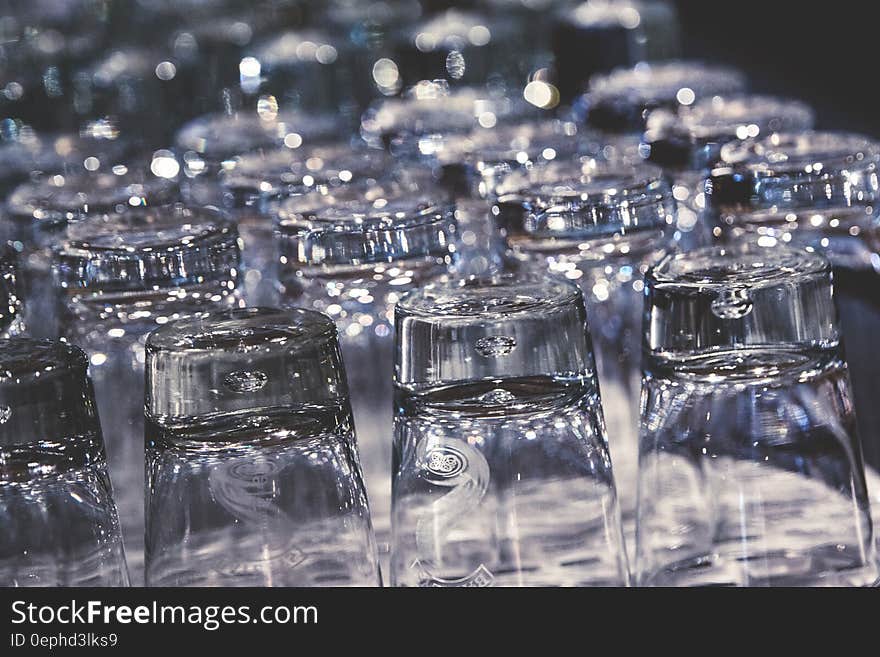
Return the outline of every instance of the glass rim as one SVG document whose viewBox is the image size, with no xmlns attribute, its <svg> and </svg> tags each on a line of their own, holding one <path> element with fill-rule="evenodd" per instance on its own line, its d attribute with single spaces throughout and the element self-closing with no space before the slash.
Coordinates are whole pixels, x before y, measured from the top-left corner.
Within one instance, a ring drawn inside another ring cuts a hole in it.
<svg viewBox="0 0 880 657">
<path fill-rule="evenodd" d="M 330 317 L 320 312 L 303 308 L 292 308 L 282 309 L 262 307 L 253 307 L 210 311 L 196 314 L 169 322 L 151 332 L 147 338 L 146 347 L 148 354 L 163 352 L 190 353 L 220 352 L 230 350 L 244 353 L 264 347 L 268 350 L 291 353 L 308 349 L 318 344 L 332 343 L 338 339 L 336 325 Z"/>
<path fill-rule="evenodd" d="M 764 138 L 729 143 L 721 148 L 719 161 L 710 172 L 706 190 L 709 197 L 720 207 L 742 207 L 752 211 L 777 208 L 821 211 L 831 207 L 849 207 L 872 204 L 880 191 L 874 174 L 880 166 L 880 142 L 855 132 L 811 131 L 772 134 Z"/>
<path fill-rule="evenodd" d="M 513 318 L 535 312 L 565 307 L 577 302 L 582 293 L 576 284 L 564 280 L 540 276 L 507 274 L 498 276 L 465 278 L 430 284 L 405 293 L 395 305 L 395 315 L 411 317 L 429 321 L 487 319 Z"/>
<path fill-rule="evenodd" d="M 128 210 L 140 207 L 169 205 L 180 197 L 178 181 L 147 174 L 141 171 L 127 172 L 121 175 L 105 171 L 91 172 L 83 170 L 69 173 L 42 176 L 38 179 L 22 183 L 11 192 L 6 202 L 6 210 L 12 220 L 19 221 L 36 221 L 40 223 L 59 223 L 104 214 L 120 214 Z"/>
<path fill-rule="evenodd" d="M 317 113 L 298 110 L 284 110 L 262 114 L 255 110 L 227 114 L 220 112 L 202 115 L 183 125 L 174 136 L 174 143 L 180 149 L 194 152 L 211 161 L 220 161 L 263 148 L 298 147 L 305 141 L 316 142 L 338 138 L 340 127 L 340 119 Z"/>
<path fill-rule="evenodd" d="M 731 245 L 703 247 L 687 253 L 671 253 L 649 268 L 644 277 L 649 287 L 660 286 L 685 290 L 763 289 L 785 283 L 821 276 L 831 276 L 831 262 L 819 253 L 806 249 L 798 249 L 784 245 L 763 246 L 750 242 L 742 242 Z"/>
<path fill-rule="evenodd" d="M 37 379 L 44 381 L 73 372 L 80 373 L 85 377 L 90 360 L 82 349 L 68 342 L 60 340 L 25 337 L 10 338 L 0 339 L 0 387 L 32 382 Z"/>
</svg>

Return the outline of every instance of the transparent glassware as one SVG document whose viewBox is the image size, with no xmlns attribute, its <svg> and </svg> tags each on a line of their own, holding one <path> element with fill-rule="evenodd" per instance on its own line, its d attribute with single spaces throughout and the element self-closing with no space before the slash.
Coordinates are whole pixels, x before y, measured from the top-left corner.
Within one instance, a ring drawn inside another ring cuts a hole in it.
<svg viewBox="0 0 880 657">
<path fill-rule="evenodd" d="M 705 180 L 709 171 L 721 158 L 721 150 L 725 145 L 779 133 L 808 130 L 813 127 L 815 116 L 811 108 L 797 101 L 761 95 L 736 95 L 728 97 L 716 96 L 703 99 L 690 105 L 680 105 L 677 110 L 659 109 L 651 112 L 646 119 L 646 131 L 643 137 L 643 153 L 649 161 L 674 172 L 675 186 L 674 193 L 679 205 L 677 228 L 688 240 L 689 246 L 708 245 L 711 241 L 711 224 L 706 215 Z"/>
<path fill-rule="evenodd" d="M 102 434 L 84 353 L 77 347 L 59 341 L 16 338 L 0 340 L 0 468 L 0 582 L 0 586 L 128 586 L 129 580 L 118 519 L 107 471 Z"/>
<path fill-rule="evenodd" d="M 63 239 L 69 225 L 91 217 L 101 220 L 114 216 L 131 208 L 166 204 L 179 200 L 180 192 L 176 180 L 159 177 L 139 170 L 128 170 L 125 166 L 108 170 L 87 171 L 83 169 L 43 176 L 18 186 L 9 196 L 6 203 L 6 228 L 9 240 L 22 255 L 22 279 L 24 292 L 30 300 L 27 321 L 36 337 L 56 337 L 58 333 L 57 300 L 52 288 L 51 263 L 51 252 Z"/>
<path fill-rule="evenodd" d="M 509 86 L 512 96 L 522 93 L 517 87 L 529 74 L 534 64 L 528 57 L 523 57 L 522 43 L 526 38 L 524 24 L 509 16 L 490 16 L 469 10 L 449 9 L 437 13 L 429 14 L 416 24 L 403 26 L 394 39 L 394 58 L 405 87 L 423 80 L 444 79 L 457 84 L 481 84 L 491 81 L 502 86 Z"/>
<path fill-rule="evenodd" d="M 360 135 L 371 147 L 384 148 L 396 156 L 405 156 L 413 159 L 426 158 L 430 161 L 443 149 L 445 140 L 452 135 L 465 135 L 479 128 L 492 130 L 495 126 L 541 116 L 543 111 L 523 99 L 519 93 L 507 95 L 503 89 L 491 87 L 463 87 L 451 88 L 446 80 L 424 80 L 406 90 L 402 96 L 378 101 L 366 110 L 361 118 Z"/>
<path fill-rule="evenodd" d="M 393 50 L 395 36 L 402 25 L 411 25 L 421 16 L 422 8 L 417 0 L 396 0 L 390 3 L 380 0 L 330 0 L 323 4 L 313 22 L 333 33 L 346 35 L 348 43 L 354 51 L 353 74 L 358 83 L 354 88 L 360 107 L 364 108 L 377 97 L 395 95 L 402 89 L 403 81 Z"/>
<path fill-rule="evenodd" d="M 319 190 L 284 202 L 277 221 L 281 269 L 282 303 L 317 310 L 333 318 L 339 328 L 341 347 L 347 366 L 349 386 L 366 481 L 380 553 L 387 559 L 390 532 L 392 419 L 393 405 L 393 306 L 404 292 L 446 276 L 456 259 L 457 222 L 454 207 L 440 194 L 393 185 L 354 186 Z"/>
<path fill-rule="evenodd" d="M 344 369 L 333 320 L 310 310 L 241 309 L 203 314 L 169 323 L 151 334 L 147 342 L 146 439 L 148 454 L 147 542 L 146 582 L 151 586 L 378 586 L 381 580 L 365 490 L 361 474 Z"/>
<path fill-rule="evenodd" d="M 218 174 L 221 202 L 235 217 L 243 243 L 242 256 L 243 292 L 249 306 L 277 306 L 279 296 L 278 257 L 273 218 L 284 199 L 305 194 L 317 189 L 332 189 L 349 185 L 369 185 L 378 179 L 389 177 L 394 170 L 393 161 L 385 152 L 342 142 L 313 147 L 287 148 L 260 151 L 236 157 Z M 399 177 L 412 177 L 413 171 Z"/>
<path fill-rule="evenodd" d="M 708 65 L 693 61 L 672 61 L 641 64 L 634 67 L 617 69 L 609 73 L 595 75 L 590 81 L 587 91 L 573 102 L 574 115 L 592 127 L 610 133 L 641 133 L 645 128 L 645 122 L 650 111 L 661 108 L 676 109 L 713 96 L 729 96 L 745 92 L 747 84 L 744 74 L 734 69 Z"/>
<path fill-rule="evenodd" d="M 25 333 L 26 329 L 25 314 L 25 299 L 21 287 L 20 259 L 18 252 L 11 245 L 1 245 L 0 250 L 0 339 L 4 339 L 19 336 Z"/>
<path fill-rule="evenodd" d="M 81 120 L 109 119 L 125 138 L 146 148 L 167 145 L 173 136 L 173 130 L 191 116 L 189 112 L 193 101 L 183 63 L 174 56 L 171 48 L 142 46 L 125 40 L 118 47 L 108 48 L 96 59 L 75 73 L 73 80 L 73 110 Z"/>
<path fill-rule="evenodd" d="M 645 337 L 636 564 L 637 584 L 667 586 L 706 585 L 763 586 L 870 585 L 879 574 L 848 369 L 842 355 L 829 261 L 818 254 L 777 245 L 736 244 L 669 256 L 646 274 Z"/>
<path fill-rule="evenodd" d="M 674 4 L 667 1 L 589 0 L 568 6 L 566 2 L 553 16 L 552 41 L 557 85 L 564 101 L 569 101 L 583 91 L 592 76 L 642 62 L 675 59 L 681 55 L 680 28 Z"/>
<path fill-rule="evenodd" d="M 156 208 L 132 208 L 122 214 L 79 221 L 69 227 L 66 239 L 53 255 L 54 282 L 61 301 L 61 334 L 83 348 L 90 357 L 98 407 L 106 425 L 115 428 L 107 443 L 110 471 L 116 493 L 133 583 L 143 582 L 144 485 L 143 418 L 144 346 L 148 332 L 176 318 L 241 304 L 237 290 L 240 253 L 236 226 L 222 213 L 213 208 L 194 208 L 178 204 Z"/>
<path fill-rule="evenodd" d="M 355 51 L 342 34 L 314 29 L 279 32 L 251 48 L 240 66 L 259 67 L 252 93 L 273 98 L 282 108 L 335 113 L 348 117 L 353 126 L 360 114 L 359 100 L 365 93 L 358 90 L 359 85 L 369 85 L 369 78 L 355 76 Z M 242 79 L 243 87 L 249 80 Z"/>
<path fill-rule="evenodd" d="M 506 123 L 490 129 L 478 127 L 466 133 L 448 135 L 431 154 L 431 162 L 441 170 L 440 181 L 458 195 L 479 198 L 490 198 L 494 196 L 495 188 L 508 173 L 556 160 L 600 153 L 605 144 L 602 136 L 581 127 L 571 121 L 547 117 L 542 120 Z"/>
<path fill-rule="evenodd" d="M 255 103 L 255 107 L 227 113 L 215 113 L 201 116 L 183 125 L 175 136 L 175 146 L 182 155 L 186 177 L 195 179 L 206 174 L 215 174 L 222 168 L 224 163 L 244 154 L 257 152 L 262 149 L 294 148 L 319 144 L 330 141 L 337 141 L 349 131 L 340 122 L 339 118 L 329 113 L 312 113 L 303 111 L 280 109 L 277 103 L 269 99 L 261 99 Z"/>
<path fill-rule="evenodd" d="M 649 265 L 675 246 L 676 206 L 671 186 L 659 169 L 643 163 L 633 164 L 629 153 L 617 151 L 612 160 L 592 157 L 557 161 L 511 174 L 497 186 L 493 212 L 506 240 L 514 266 L 521 271 L 552 275 L 577 283 L 584 292 L 602 392 L 602 401 L 626 531 L 631 531 L 636 496 L 643 275 Z"/>
<path fill-rule="evenodd" d="M 390 577 L 393 586 L 545 586 L 626 585 L 628 574 L 619 513 L 582 293 L 566 281 L 498 277 L 431 285 L 404 296 L 395 308 L 395 407 L 392 563 Z"/>
<path fill-rule="evenodd" d="M 875 403 L 875 384 L 880 362 L 872 338 L 880 326 L 880 297 L 876 294 L 880 265 L 880 224 L 877 207 L 880 185 L 877 174 L 880 163 L 880 146 L 873 140 L 857 134 L 825 132 L 776 133 L 762 138 L 727 144 L 721 151 L 721 161 L 712 171 L 706 186 L 706 213 L 717 239 L 723 243 L 751 241 L 767 244 L 778 242 L 814 248 L 827 256 L 834 266 L 836 296 L 859 415 L 859 432 L 866 460 L 875 468 L 880 468 L 880 410 Z"/>
<path fill-rule="evenodd" d="M 86 164 L 107 170 L 125 156 L 129 148 L 129 143 L 120 138 L 117 129 L 109 121 L 98 121 L 87 124 L 79 133 L 38 133 L 30 126 L 17 124 L 4 126 L 0 133 L 0 155 L 3 165 L 0 175 L 0 200 L 4 200 L 14 188 L 40 174 L 65 174 L 85 170 Z"/>
</svg>

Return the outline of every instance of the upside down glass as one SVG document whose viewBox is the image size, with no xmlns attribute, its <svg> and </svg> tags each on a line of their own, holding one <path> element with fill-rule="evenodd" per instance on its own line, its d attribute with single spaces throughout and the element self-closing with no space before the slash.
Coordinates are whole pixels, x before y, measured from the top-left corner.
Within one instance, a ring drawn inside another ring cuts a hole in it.
<svg viewBox="0 0 880 657">
<path fill-rule="evenodd" d="M 239 309 L 203 314 L 169 323 L 151 334 L 147 342 L 146 432 L 148 471 L 146 583 L 153 586 L 378 586 L 381 581 L 366 496 L 358 459 L 345 375 L 333 320 L 309 310 Z"/>
<path fill-rule="evenodd" d="M 395 407 L 392 566 L 391 585 L 433 587 L 626 585 L 628 574 L 619 513 L 582 293 L 573 284 L 563 281 L 501 277 L 431 285 L 406 295 L 395 307 Z"/>
<path fill-rule="evenodd" d="M 823 257 L 807 251 L 745 244 L 711 248 L 669 256 L 650 270 L 646 277 L 644 367 L 635 578 L 640 585 L 812 586 L 870 585 L 878 576 L 872 525 L 848 371 L 843 359 L 832 289 L 831 265 Z"/>
<path fill-rule="evenodd" d="M 0 524 L 0 586 L 127 586 L 129 581 L 118 520 L 106 464 L 102 434 L 87 368 L 88 358 L 79 348 L 59 341 L 16 338 L 0 340 Z"/>
<path fill-rule="evenodd" d="M 393 305 L 404 292 L 445 276 L 454 260 L 457 225 L 454 208 L 439 195 L 394 185 L 377 184 L 324 189 L 286 201 L 279 212 L 278 226 L 283 294 L 282 303 L 325 312 L 338 323 L 342 351 L 346 361 L 352 401 L 375 528 L 383 557 L 387 556 L 390 527 L 393 342 Z"/>
<path fill-rule="evenodd" d="M 11 243 L 22 253 L 23 288 L 31 302 L 28 307 L 29 321 L 37 337 L 56 337 L 59 330 L 57 300 L 52 290 L 51 253 L 63 240 L 68 226 L 91 217 L 107 219 L 133 207 L 160 205 L 173 202 L 179 198 L 178 187 L 175 181 L 127 169 L 119 174 L 104 170 L 91 172 L 84 170 L 47 176 L 19 185 L 7 199 L 6 210 Z"/>
<path fill-rule="evenodd" d="M 635 508 L 638 430 L 638 396 L 640 368 L 642 274 L 667 248 L 671 248 L 675 211 L 671 188 L 657 168 L 644 165 L 632 166 L 623 155 L 614 162 L 590 158 L 556 161 L 507 176 L 496 189 L 495 212 L 517 266 L 523 271 L 549 274 L 575 282 L 583 289 L 596 356 L 603 405 L 620 498 L 626 522 Z"/>
<path fill-rule="evenodd" d="M 880 328 L 880 297 L 877 293 L 880 268 L 880 222 L 878 218 L 880 144 L 861 135 L 829 132 L 777 133 L 765 138 L 727 145 L 721 151 L 721 161 L 711 174 L 706 187 L 709 217 L 714 223 L 714 233 L 722 243 L 752 241 L 767 244 L 778 242 L 809 246 L 825 254 L 834 265 L 835 291 L 859 415 L 859 431 L 866 460 L 876 469 L 880 468 L 880 416 L 876 402 L 876 383 L 880 367 L 874 337 Z"/>
<path fill-rule="evenodd" d="M 124 538 L 135 585 L 142 582 L 144 519 L 144 471 L 143 428 L 144 344 L 148 333 L 171 320 L 198 312 L 240 304 L 237 293 L 239 250 L 236 226 L 216 209 L 174 205 L 157 208 L 133 208 L 120 215 L 77 222 L 68 229 L 67 239 L 54 255 L 55 284 L 64 304 L 61 311 L 63 336 L 83 347 L 90 357 L 98 405 L 106 425 L 115 429 L 107 444 L 109 463 L 120 511 Z"/>
</svg>

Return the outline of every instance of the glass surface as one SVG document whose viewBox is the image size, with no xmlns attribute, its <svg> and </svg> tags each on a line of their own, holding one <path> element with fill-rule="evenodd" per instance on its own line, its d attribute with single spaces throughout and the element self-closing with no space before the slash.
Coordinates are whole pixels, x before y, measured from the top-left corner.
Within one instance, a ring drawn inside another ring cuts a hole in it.
<svg viewBox="0 0 880 657">
<path fill-rule="evenodd" d="M 348 185 L 368 186 L 378 179 L 393 175 L 393 160 L 384 151 L 352 146 L 348 141 L 315 147 L 287 148 L 260 151 L 235 158 L 217 175 L 222 203 L 235 216 L 243 242 L 242 263 L 244 294 L 249 305 L 279 305 L 278 257 L 273 217 L 284 199 L 323 189 L 329 190 Z M 401 172 L 398 177 L 406 177 L 406 172 Z"/>
<path fill-rule="evenodd" d="M 423 80 L 445 79 L 453 83 L 463 84 L 484 83 L 490 79 L 500 86 L 508 82 L 512 94 L 519 94 L 517 87 L 531 71 L 535 62 L 529 60 L 518 46 L 524 39 L 524 25 L 509 15 L 488 16 L 472 11 L 453 8 L 429 14 L 415 24 L 403 26 L 394 39 L 394 58 L 405 87 Z"/>
<path fill-rule="evenodd" d="M 393 340 L 393 306 L 404 292 L 445 276 L 456 257 L 455 242 L 458 228 L 454 209 L 438 191 L 420 192 L 394 184 L 323 189 L 285 201 L 278 216 L 278 231 L 283 292 L 282 303 L 321 311 L 336 320 L 349 378 L 349 387 L 377 538 L 383 558 L 387 558 L 390 526 Z"/>
<path fill-rule="evenodd" d="M 670 185 L 657 168 L 642 164 L 634 167 L 627 156 L 618 154 L 610 161 L 597 157 L 555 162 L 511 174 L 499 184 L 493 212 L 508 242 L 511 257 L 521 270 L 548 274 L 577 283 L 583 289 L 595 349 L 611 452 L 627 531 L 630 530 L 636 495 L 637 450 L 643 272 L 673 244 L 676 209 Z"/>
<path fill-rule="evenodd" d="M 874 400 L 880 360 L 871 338 L 880 328 L 880 299 L 876 294 L 880 264 L 880 226 L 877 217 L 879 146 L 875 141 L 857 134 L 826 132 L 802 132 L 780 134 L 725 146 L 721 151 L 722 161 L 712 172 L 706 188 L 707 215 L 712 222 L 714 233 L 722 243 L 734 241 L 756 241 L 763 244 L 785 243 L 811 247 L 825 254 L 834 264 L 836 295 L 859 415 L 859 429 L 865 455 L 874 468 L 880 468 L 880 421 Z"/>
<path fill-rule="evenodd" d="M 279 109 L 277 103 L 265 102 L 256 104 L 256 110 L 211 114 L 200 117 L 184 125 L 175 136 L 175 146 L 184 153 L 184 169 L 188 176 L 193 177 L 206 173 L 217 173 L 223 162 L 237 156 L 265 149 L 282 148 L 297 148 L 303 145 L 313 145 L 340 138 L 345 130 L 337 117 L 326 113 L 314 114 L 302 111 Z"/>
<path fill-rule="evenodd" d="M 618 69 L 606 74 L 596 75 L 591 79 L 587 92 L 575 101 L 573 107 L 575 115 L 592 127 L 611 133 L 630 133 L 644 130 L 646 117 L 651 110 L 665 107 L 673 110 L 716 95 L 725 96 L 741 93 L 746 90 L 746 80 L 743 74 L 736 70 L 687 61 L 674 61 L 641 64 L 631 68 Z"/>
<path fill-rule="evenodd" d="M 148 332 L 174 319 L 195 313 L 241 304 L 237 293 L 239 256 L 236 226 L 215 209 L 177 205 L 158 208 L 131 209 L 120 215 L 86 219 L 70 226 L 66 240 L 53 256 L 55 287 L 62 300 L 61 317 L 62 335 L 84 348 L 90 358 L 98 405 L 108 429 L 107 445 L 110 467 L 121 515 L 123 531 L 134 583 L 142 583 L 144 518 L 143 506 L 144 476 L 143 429 L 144 344 Z"/>
<path fill-rule="evenodd" d="M 395 406 L 393 516 L 391 583 L 396 586 L 546 586 L 625 585 L 628 575 L 619 514 L 582 294 L 574 284 L 546 280 L 498 278 L 426 286 L 405 296 L 395 307 Z"/>
<path fill-rule="evenodd" d="M 376 549 L 358 457 L 344 370 L 333 322 L 327 316 L 308 310 L 244 309 L 210 313 L 172 322 L 152 333 L 147 342 L 146 439 L 148 454 L 147 543 L 146 582 L 152 586 L 373 586 L 381 584 Z"/>
<path fill-rule="evenodd" d="M 842 358 L 829 262 L 816 254 L 778 246 L 734 245 L 669 256 L 648 272 L 645 308 L 645 343 L 635 575 L 639 584 L 666 586 L 705 585 L 763 586 L 870 585 L 878 574 L 869 505 L 847 366 Z"/>
<path fill-rule="evenodd" d="M 593 75 L 648 61 L 673 59 L 681 55 L 680 29 L 674 3 L 662 0 L 651 0 L 644 2 L 629 0 L 589 0 L 576 3 L 564 3 L 553 15 L 552 42 L 556 74 L 560 93 L 564 101 L 568 102 L 583 90 Z"/>
<path fill-rule="evenodd" d="M 487 87 L 464 87 L 451 89 L 445 80 L 421 81 L 409 89 L 400 97 L 384 99 L 373 104 L 364 114 L 361 120 L 360 134 L 370 146 L 389 150 L 393 154 L 416 158 L 431 157 L 443 148 L 444 140 L 451 135 L 466 134 L 480 127 L 490 130 L 497 125 L 538 116 L 542 111 L 517 95 L 506 95 L 502 89 Z"/>
<path fill-rule="evenodd" d="M 102 435 L 91 383 L 86 373 L 88 359 L 80 349 L 62 342 L 24 338 L 0 339 L 0 524 L 0 586 L 127 586 L 129 581 L 118 519 L 107 472 Z"/>
<path fill-rule="evenodd" d="M 11 246 L 5 245 L 0 248 L 0 338 L 11 338 L 22 334 L 26 331 L 25 314 L 25 300 L 22 290 L 20 268 L 20 257 L 17 251 Z"/>
<path fill-rule="evenodd" d="M 25 293 L 32 301 L 28 308 L 28 322 L 37 337 L 56 337 L 58 333 L 57 300 L 52 290 L 51 267 L 51 252 L 63 239 L 69 225 L 91 217 L 97 220 L 103 220 L 134 208 L 172 203 L 179 198 L 179 190 L 175 180 L 158 177 L 151 174 L 122 167 L 114 172 L 110 170 L 82 170 L 44 176 L 17 186 L 7 199 L 6 211 L 10 240 L 14 247 L 22 253 L 22 280 Z"/>
</svg>

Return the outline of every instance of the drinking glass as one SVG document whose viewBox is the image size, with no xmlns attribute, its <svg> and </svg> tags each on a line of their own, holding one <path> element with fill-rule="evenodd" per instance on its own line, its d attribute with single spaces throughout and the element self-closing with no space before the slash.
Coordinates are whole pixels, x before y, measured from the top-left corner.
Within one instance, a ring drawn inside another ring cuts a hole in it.
<svg viewBox="0 0 880 657">
<path fill-rule="evenodd" d="M 391 583 L 396 586 L 543 586 L 626 585 L 628 574 L 619 513 L 582 293 L 572 283 L 545 279 L 495 277 L 429 285 L 404 296 L 396 306 L 393 524 Z"/>
<path fill-rule="evenodd" d="M 332 113 L 347 117 L 353 126 L 361 111 L 357 100 L 365 95 L 357 88 L 369 85 L 369 78 L 355 77 L 355 53 L 351 45 L 338 34 L 315 29 L 280 32 L 250 48 L 240 67 L 245 70 L 248 66 L 259 69 L 251 91 L 271 102 L 271 98 L 283 108 Z M 249 80 L 242 78 L 243 87 Z"/>
<path fill-rule="evenodd" d="M 254 306 L 277 306 L 279 301 L 278 267 L 279 263 L 273 218 L 284 199 L 308 193 L 316 189 L 332 189 L 348 185 L 368 185 L 394 171 L 392 158 L 382 151 L 354 146 L 347 142 L 338 142 L 315 147 L 287 148 L 260 151 L 235 157 L 216 177 L 222 204 L 235 217 L 243 243 L 242 254 L 243 292 L 248 304 Z M 410 170 L 405 177 L 413 177 Z"/>
<path fill-rule="evenodd" d="M 325 312 L 338 323 L 343 354 L 347 365 L 349 385 L 375 527 L 383 559 L 387 556 L 390 527 L 393 343 L 393 306 L 404 292 L 445 276 L 456 257 L 455 245 L 457 225 L 454 208 L 437 190 L 416 190 L 393 183 L 323 189 L 285 201 L 278 215 L 278 232 L 283 293 L 282 303 Z"/>
<path fill-rule="evenodd" d="M 721 162 L 712 171 L 706 187 L 706 213 L 713 226 L 714 235 L 723 243 L 749 241 L 771 244 L 777 242 L 811 247 L 825 254 L 832 262 L 835 272 L 835 291 L 859 416 L 859 432 L 866 460 L 875 468 L 880 468 L 880 410 L 875 403 L 875 388 L 880 362 L 872 337 L 880 327 L 880 296 L 876 293 L 880 268 L 880 225 L 877 218 L 878 184 L 877 174 L 880 163 L 880 146 L 873 139 L 850 133 L 800 132 L 776 134 L 744 142 L 732 142 L 721 149 Z"/>
<path fill-rule="evenodd" d="M 775 133 L 807 130 L 813 127 L 815 115 L 809 107 L 797 101 L 761 95 L 736 95 L 728 97 L 716 96 L 705 98 L 691 105 L 680 106 L 677 110 L 661 109 L 650 112 L 646 121 L 647 128 L 643 138 L 643 153 L 649 161 L 664 167 L 674 175 L 674 194 L 678 204 L 677 228 L 688 248 L 710 245 L 712 226 L 706 215 L 705 180 L 710 170 L 721 158 L 721 149 L 727 144 L 740 142 L 758 137 L 764 138 Z"/>
<path fill-rule="evenodd" d="M 643 274 L 649 265 L 674 245 L 675 204 L 671 187 L 659 169 L 642 163 L 632 164 L 627 152 L 617 152 L 612 160 L 590 157 L 557 161 L 510 174 L 497 186 L 494 213 L 507 241 L 511 258 L 521 271 L 548 274 L 576 282 L 583 291 L 591 327 L 611 451 L 627 531 L 631 530 L 636 498 L 638 439 L 638 398 L 640 371 Z"/>
<path fill-rule="evenodd" d="M 177 204 L 155 208 L 131 208 L 122 214 L 86 219 L 69 226 L 66 239 L 53 256 L 55 286 L 61 301 L 61 326 L 64 337 L 83 347 L 90 357 L 98 406 L 106 424 L 115 428 L 107 446 L 111 474 L 116 492 L 133 581 L 141 584 L 143 573 L 144 499 L 143 400 L 145 345 L 147 333 L 169 321 L 195 313 L 241 304 L 236 290 L 240 258 L 236 226 L 218 210 Z"/>
<path fill-rule="evenodd" d="M 87 374 L 88 359 L 79 348 L 60 341 L 14 338 L 0 340 L 0 520 L 0 586 L 127 586 L 129 581 L 118 519 L 106 466 L 103 439 L 90 379 Z"/>
<path fill-rule="evenodd" d="M 681 46 L 680 28 L 674 4 L 665 0 L 636 1 L 632 0 L 590 0 L 570 5 L 564 2 L 561 8 L 553 13 L 551 34 L 557 83 L 563 100 L 568 102 L 581 93 L 593 75 L 605 73 L 617 68 L 631 66 L 640 62 L 668 60 L 680 56 Z"/>
<path fill-rule="evenodd" d="M 68 226 L 89 217 L 107 218 L 128 208 L 173 202 L 180 196 L 176 181 L 125 169 L 117 169 L 118 174 L 108 170 L 87 171 L 83 170 L 44 176 L 18 186 L 10 195 L 6 204 L 7 231 L 12 245 L 22 253 L 22 279 L 24 292 L 30 300 L 27 320 L 35 337 L 57 337 L 59 328 L 56 298 L 52 289 L 51 252 L 63 239 Z"/>
<path fill-rule="evenodd" d="M 154 331 L 147 340 L 146 397 L 146 442 L 148 453 L 147 541 L 146 582 L 152 586 L 374 586 L 382 583 L 358 457 L 344 370 L 333 320 L 309 310 L 240 309 L 206 313 L 172 322 Z"/>
<path fill-rule="evenodd" d="M 660 108 L 676 109 L 713 96 L 728 96 L 744 92 L 746 87 L 746 77 L 737 70 L 690 61 L 673 61 L 643 64 L 630 68 L 617 69 L 609 73 L 596 75 L 591 79 L 587 91 L 573 102 L 574 115 L 592 127 L 610 133 L 641 133 L 645 128 L 645 120 L 650 111 Z"/>
<path fill-rule="evenodd" d="M 373 148 L 384 148 L 396 156 L 414 159 L 426 158 L 430 161 L 443 149 L 444 143 L 450 136 L 467 134 L 480 128 L 491 131 L 496 126 L 541 116 L 542 111 L 518 95 L 509 95 L 496 87 L 458 87 L 451 90 L 446 80 L 425 80 L 406 90 L 402 96 L 380 100 L 369 107 L 361 117 L 360 136 Z"/>
<path fill-rule="evenodd" d="M 814 252 L 752 244 L 735 244 L 668 256 L 646 274 L 644 366 L 635 572 L 638 584 L 666 586 L 705 585 L 763 586 L 868 585 L 878 576 L 869 505 L 848 372 L 842 356 L 829 261 Z"/>
<path fill-rule="evenodd" d="M 0 155 L 4 164 L 0 173 L 0 201 L 4 201 L 14 188 L 40 174 L 65 174 L 84 170 L 86 166 L 108 169 L 122 159 L 129 147 L 129 143 L 119 137 L 118 130 L 108 121 L 103 120 L 86 124 L 79 133 L 61 133 L 49 134 L 37 133 L 32 127 L 25 125 L 3 126 Z"/>
<path fill-rule="evenodd" d="M 533 62 L 523 56 L 524 26 L 511 16 L 488 16 L 476 12 L 457 9 L 448 9 L 428 16 L 415 24 L 402 27 L 394 39 L 394 58 L 405 86 L 410 86 L 421 80 L 445 79 L 460 84 L 481 84 L 491 81 L 502 86 L 508 84 L 513 95 L 521 93 L 517 86 L 530 72 Z"/>
</svg>

